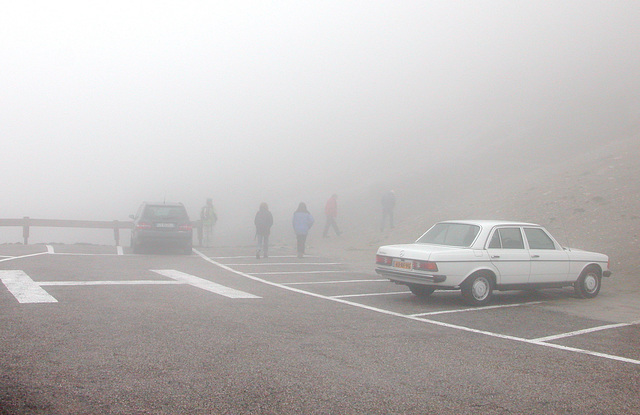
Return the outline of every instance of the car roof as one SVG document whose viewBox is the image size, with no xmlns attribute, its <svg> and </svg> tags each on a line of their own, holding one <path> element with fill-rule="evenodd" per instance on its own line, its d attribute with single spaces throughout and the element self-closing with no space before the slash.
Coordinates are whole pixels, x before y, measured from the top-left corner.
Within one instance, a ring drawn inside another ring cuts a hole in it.
<svg viewBox="0 0 640 415">
<path fill-rule="evenodd" d="M 450 220 L 439 222 L 440 223 L 461 223 L 475 225 L 482 227 L 488 227 L 490 228 L 496 226 L 535 226 L 539 227 L 540 225 L 532 223 L 512 221 L 500 220 L 488 220 L 484 219 L 482 220 Z"/>
<path fill-rule="evenodd" d="M 177 202 L 155 202 L 157 203 L 149 202 L 144 202 L 145 205 L 156 206 L 167 206 L 174 207 L 185 206 L 181 203 Z"/>
</svg>

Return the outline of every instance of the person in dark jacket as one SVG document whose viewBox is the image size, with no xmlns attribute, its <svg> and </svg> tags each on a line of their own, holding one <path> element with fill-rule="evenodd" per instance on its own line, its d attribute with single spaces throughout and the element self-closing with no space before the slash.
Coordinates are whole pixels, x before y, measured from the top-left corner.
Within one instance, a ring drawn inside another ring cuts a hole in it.
<svg viewBox="0 0 640 415">
<path fill-rule="evenodd" d="M 390 228 L 393 229 L 394 227 L 393 211 L 396 203 L 396 199 L 394 190 L 391 190 L 384 194 L 381 201 L 382 207 L 382 215 L 381 230 L 383 232 L 387 217 L 389 220 Z"/>
<path fill-rule="evenodd" d="M 298 208 L 294 213 L 292 222 L 293 228 L 297 238 L 297 252 L 298 258 L 302 258 L 305 252 L 305 246 L 308 233 L 314 222 L 314 218 L 308 211 L 305 203 L 301 202 Z"/>
<path fill-rule="evenodd" d="M 261 252 L 264 254 L 264 258 L 268 258 L 268 242 L 271 228 L 273 224 L 273 217 L 270 211 L 269 211 L 267 203 L 262 202 L 260 206 L 254 221 L 256 228 L 257 247 L 256 258 L 260 260 Z"/>
</svg>

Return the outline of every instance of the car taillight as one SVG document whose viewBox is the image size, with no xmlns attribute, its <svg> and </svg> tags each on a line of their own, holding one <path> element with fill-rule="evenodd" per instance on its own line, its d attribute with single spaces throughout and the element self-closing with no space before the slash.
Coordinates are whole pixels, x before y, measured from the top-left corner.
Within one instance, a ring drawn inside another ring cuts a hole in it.
<svg viewBox="0 0 640 415">
<path fill-rule="evenodd" d="M 183 224 L 178 227 L 178 229 L 181 231 L 191 231 L 192 229 L 192 225 L 190 224 Z"/>
<path fill-rule="evenodd" d="M 392 263 L 392 258 L 390 257 L 380 255 L 376 255 L 376 264 L 383 265 L 391 265 Z"/>
<path fill-rule="evenodd" d="M 438 270 L 437 264 L 435 262 L 427 261 L 414 261 L 413 264 L 413 269 L 415 269 L 424 271 L 428 271 L 437 272 Z"/>
<path fill-rule="evenodd" d="M 136 225 L 136 229 L 151 229 L 152 227 L 152 225 L 150 223 L 140 222 Z"/>
</svg>

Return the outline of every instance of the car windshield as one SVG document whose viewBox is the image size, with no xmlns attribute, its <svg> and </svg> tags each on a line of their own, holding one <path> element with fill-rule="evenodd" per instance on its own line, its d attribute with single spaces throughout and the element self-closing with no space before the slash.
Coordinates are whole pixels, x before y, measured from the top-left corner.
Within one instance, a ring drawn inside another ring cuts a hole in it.
<svg viewBox="0 0 640 415">
<path fill-rule="evenodd" d="M 432 244 L 463 247 L 467 247 L 471 245 L 475 239 L 480 229 L 480 227 L 476 225 L 457 223 L 438 223 L 417 240 L 415 243 Z"/>
<path fill-rule="evenodd" d="M 185 210 L 181 207 L 171 206 L 147 206 L 146 211 L 145 209 L 144 217 L 150 220 L 188 220 Z"/>
</svg>

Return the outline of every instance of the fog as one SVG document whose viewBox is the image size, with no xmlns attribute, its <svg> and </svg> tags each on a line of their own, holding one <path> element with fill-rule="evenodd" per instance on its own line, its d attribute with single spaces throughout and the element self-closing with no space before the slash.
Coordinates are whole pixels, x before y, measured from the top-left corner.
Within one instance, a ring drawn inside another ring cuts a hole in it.
<svg viewBox="0 0 640 415">
<path fill-rule="evenodd" d="M 640 115 L 640 8 L 635 1 L 567 1 L 533 2 L 487 1 L 450 2 L 434 1 L 239 1 L 209 2 L 10 2 L 0 13 L 0 135 L 3 145 L 1 218 L 33 217 L 55 219 L 126 220 L 143 200 L 184 202 L 194 220 L 206 198 L 212 197 L 220 218 L 218 232 L 239 237 L 249 234 L 259 203 L 266 200 L 279 220 L 288 219 L 300 200 L 307 202 L 313 213 L 320 217 L 326 200 L 334 191 L 346 205 L 374 191 L 392 187 L 409 175 L 427 174 L 491 155 L 494 165 L 507 155 L 522 154 L 528 163 L 553 163 L 577 145 L 592 146 L 637 131 Z M 0 242 L 20 242 L 20 234 L 0 227 Z M 35 239 L 48 240 L 43 231 L 31 230 Z"/>
</svg>

